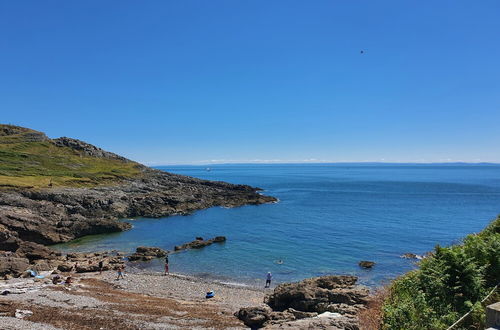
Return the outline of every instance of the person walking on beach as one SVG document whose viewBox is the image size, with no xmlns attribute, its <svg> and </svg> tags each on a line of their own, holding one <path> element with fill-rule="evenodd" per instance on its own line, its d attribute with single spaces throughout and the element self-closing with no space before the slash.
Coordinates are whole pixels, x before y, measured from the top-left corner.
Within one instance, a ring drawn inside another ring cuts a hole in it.
<svg viewBox="0 0 500 330">
<path fill-rule="evenodd" d="M 117 270 L 118 274 L 118 276 L 116 280 L 119 280 L 121 276 L 122 279 L 124 279 L 123 273 L 124 271 L 124 266 L 119 266 Z"/>
<path fill-rule="evenodd" d="M 99 270 L 99 274 L 102 274 L 103 268 L 103 260 L 100 260 L 98 266 Z"/>
<path fill-rule="evenodd" d="M 167 275 L 169 272 L 169 259 L 168 255 L 166 255 L 165 260 L 165 274 L 163 275 Z"/>
<path fill-rule="evenodd" d="M 271 272 L 268 272 L 266 277 L 266 281 L 265 288 L 269 288 L 271 284 L 272 276 Z"/>
</svg>

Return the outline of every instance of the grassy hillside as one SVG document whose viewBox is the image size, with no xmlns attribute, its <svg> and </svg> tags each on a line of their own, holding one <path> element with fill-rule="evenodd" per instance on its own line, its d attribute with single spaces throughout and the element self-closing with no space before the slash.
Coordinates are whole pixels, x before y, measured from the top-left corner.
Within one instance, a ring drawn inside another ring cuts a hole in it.
<svg viewBox="0 0 500 330">
<path fill-rule="evenodd" d="M 87 155 L 84 151 L 65 146 L 60 146 L 40 132 L 25 128 L 9 125 L 0 125 L 0 187 L 32 187 L 36 188 L 54 186 L 91 186 L 118 183 L 124 179 L 140 175 L 140 165 L 130 161 L 105 157 L 95 157 Z"/>
<path fill-rule="evenodd" d="M 448 247 L 436 247 L 435 251 L 427 258 L 421 261 L 417 270 L 408 273 L 393 282 L 383 306 L 382 315 L 382 329 L 446 329 L 468 311 L 474 311 L 454 329 L 484 329 L 484 305 L 499 300 L 498 289 L 486 302 L 480 303 L 500 281 L 500 216 L 486 228 L 481 233 L 469 235 L 464 239 L 462 244 Z"/>
</svg>

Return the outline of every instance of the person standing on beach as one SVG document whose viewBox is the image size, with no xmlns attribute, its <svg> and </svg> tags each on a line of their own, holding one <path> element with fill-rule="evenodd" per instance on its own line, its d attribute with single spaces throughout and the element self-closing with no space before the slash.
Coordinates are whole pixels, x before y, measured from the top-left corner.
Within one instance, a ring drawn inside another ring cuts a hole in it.
<svg viewBox="0 0 500 330">
<path fill-rule="evenodd" d="M 265 288 L 269 288 L 271 284 L 272 276 L 271 272 L 268 272 L 266 277 L 266 281 Z"/>
<path fill-rule="evenodd" d="M 165 274 L 163 275 L 167 275 L 169 272 L 169 259 L 168 255 L 166 255 L 165 260 Z"/>
<path fill-rule="evenodd" d="M 98 266 L 99 270 L 99 274 L 102 274 L 103 268 L 103 260 L 100 260 Z"/>
<path fill-rule="evenodd" d="M 118 271 L 118 276 L 116 280 L 119 280 L 121 276 L 122 279 L 124 279 L 123 273 L 124 269 L 124 266 L 118 266 L 117 273 Z"/>
</svg>

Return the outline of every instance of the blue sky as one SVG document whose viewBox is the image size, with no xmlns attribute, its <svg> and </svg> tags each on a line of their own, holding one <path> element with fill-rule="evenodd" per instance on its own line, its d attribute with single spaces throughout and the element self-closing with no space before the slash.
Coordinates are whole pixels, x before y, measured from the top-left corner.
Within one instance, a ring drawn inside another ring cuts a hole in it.
<svg viewBox="0 0 500 330">
<path fill-rule="evenodd" d="M 500 2 L 496 0 L 472 1 L 293 1 L 193 0 L 171 1 L 4 1 L 0 2 L 0 122 L 26 126 L 46 132 L 50 137 L 69 136 L 84 140 L 136 160 L 150 164 L 268 161 L 384 161 L 389 162 L 500 161 Z"/>
</svg>

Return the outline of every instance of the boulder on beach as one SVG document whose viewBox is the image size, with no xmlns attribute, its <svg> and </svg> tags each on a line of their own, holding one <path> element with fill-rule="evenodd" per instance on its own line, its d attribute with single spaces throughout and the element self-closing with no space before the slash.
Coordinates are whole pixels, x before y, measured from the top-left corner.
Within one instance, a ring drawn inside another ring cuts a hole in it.
<svg viewBox="0 0 500 330">
<path fill-rule="evenodd" d="M 21 275 L 30 268 L 29 259 L 15 256 L 8 257 L 0 256 L 0 276 L 4 276 L 8 275 L 12 276 L 17 277 Z"/>
<path fill-rule="evenodd" d="M 282 325 L 291 328 L 313 328 L 327 326 L 338 326 L 342 323 L 342 328 L 349 329 L 358 329 L 356 314 L 359 310 L 364 308 L 368 301 L 368 289 L 356 285 L 357 277 L 353 276 L 337 276 L 333 275 L 306 279 L 300 282 L 280 284 L 275 288 L 273 293 L 265 297 L 265 302 L 270 308 L 260 306 L 243 308 L 235 315 L 248 326 L 255 328 L 262 327 L 271 328 Z M 333 317 L 319 319 L 326 312 Z"/>
<path fill-rule="evenodd" d="M 261 306 L 257 307 L 252 307 L 242 308 L 234 314 L 238 319 L 242 320 L 245 325 L 253 329 L 262 327 L 264 323 L 270 319 L 272 311 L 271 307 L 265 306 Z"/>
<path fill-rule="evenodd" d="M 368 294 L 368 290 L 360 287 L 355 286 L 357 279 L 355 276 L 340 276 L 332 275 L 328 276 L 306 279 L 300 282 L 281 284 L 275 288 L 274 292 L 266 298 L 268 304 L 273 310 L 282 311 L 288 308 L 293 308 L 300 311 L 322 313 L 333 309 L 338 313 L 340 304 L 352 305 L 360 307 L 367 303 Z"/>
</svg>

